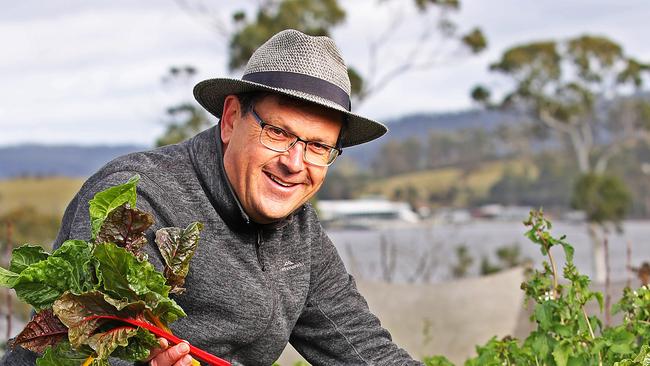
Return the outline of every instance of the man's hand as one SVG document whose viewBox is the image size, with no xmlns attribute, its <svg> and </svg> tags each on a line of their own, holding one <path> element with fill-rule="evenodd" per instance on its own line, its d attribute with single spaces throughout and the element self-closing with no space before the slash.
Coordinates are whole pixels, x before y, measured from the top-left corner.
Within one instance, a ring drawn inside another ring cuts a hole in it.
<svg viewBox="0 0 650 366">
<path fill-rule="evenodd" d="M 192 358 L 189 354 L 190 350 L 188 344 L 182 342 L 170 348 L 166 339 L 160 337 L 159 342 L 160 347 L 151 351 L 151 355 L 149 363 L 150 366 L 190 366 L 192 363 Z"/>
</svg>

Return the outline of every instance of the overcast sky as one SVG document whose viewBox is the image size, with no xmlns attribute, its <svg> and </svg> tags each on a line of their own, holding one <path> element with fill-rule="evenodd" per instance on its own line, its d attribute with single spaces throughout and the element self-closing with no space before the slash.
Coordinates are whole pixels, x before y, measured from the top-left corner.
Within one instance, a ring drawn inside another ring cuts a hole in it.
<svg viewBox="0 0 650 366">
<path fill-rule="evenodd" d="M 211 6 L 206 12 L 195 12 L 181 8 L 180 3 L 196 4 L 196 0 L 115 0 L 103 2 L 82 0 L 23 0 L 3 3 L 0 17 L 0 146 L 28 143 L 64 144 L 117 144 L 132 143 L 149 145 L 162 133 L 165 107 L 191 98 L 191 90 L 195 82 L 205 78 L 229 76 L 239 78 L 241 72 L 227 73 L 225 53 L 227 43 L 209 24 L 219 14 L 225 17 L 232 12 L 234 1 L 204 1 Z M 498 57 L 504 49 L 518 43 L 541 39 L 564 38 L 587 33 L 605 35 L 623 45 L 627 53 L 647 62 L 650 58 L 650 6 L 647 0 L 582 0 L 578 1 L 500 0 L 463 0 L 461 11 L 451 17 L 463 31 L 479 25 L 488 38 L 489 50 L 477 57 L 465 57 L 454 52 L 453 44 L 443 47 L 444 61 L 435 69 L 411 73 L 390 84 L 358 108 L 356 112 L 384 121 L 410 113 L 455 111 L 470 108 L 469 90 L 477 83 L 497 84 L 500 80 L 487 72 L 487 65 Z M 394 0 L 386 6 L 377 6 L 378 0 L 339 0 L 348 11 L 346 23 L 335 30 L 334 35 L 347 62 L 361 70 L 367 70 L 369 44 L 382 32 L 395 14 L 409 15 L 410 10 L 399 7 L 412 1 Z M 419 24 L 411 21 L 399 27 L 392 38 L 393 46 L 382 51 L 378 70 L 385 70 L 409 52 Z M 171 65 L 193 65 L 200 71 L 196 80 L 170 85 L 164 84 L 161 79 Z"/>
</svg>

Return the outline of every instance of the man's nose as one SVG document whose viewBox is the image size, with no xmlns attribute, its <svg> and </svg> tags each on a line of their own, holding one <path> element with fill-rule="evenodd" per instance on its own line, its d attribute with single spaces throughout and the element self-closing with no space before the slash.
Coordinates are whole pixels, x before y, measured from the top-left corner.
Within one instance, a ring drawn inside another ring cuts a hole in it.
<svg viewBox="0 0 650 366">
<path fill-rule="evenodd" d="M 305 143 L 301 141 L 297 141 L 282 157 L 282 161 L 284 165 L 288 168 L 290 172 L 298 172 L 304 169 L 304 162 L 303 157 L 304 155 Z"/>
</svg>

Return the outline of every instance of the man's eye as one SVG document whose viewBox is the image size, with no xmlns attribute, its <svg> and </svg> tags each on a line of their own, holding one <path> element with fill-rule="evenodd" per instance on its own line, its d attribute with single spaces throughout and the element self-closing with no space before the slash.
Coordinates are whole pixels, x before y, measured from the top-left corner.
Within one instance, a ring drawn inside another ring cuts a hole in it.
<svg viewBox="0 0 650 366">
<path fill-rule="evenodd" d="M 267 131 L 268 133 L 271 137 L 280 139 L 288 137 L 287 132 L 277 127 L 272 126 L 268 126 Z"/>
<path fill-rule="evenodd" d="M 314 152 L 321 154 L 326 152 L 328 149 L 328 147 L 322 144 L 315 142 L 311 142 L 309 145 L 310 149 Z"/>
</svg>

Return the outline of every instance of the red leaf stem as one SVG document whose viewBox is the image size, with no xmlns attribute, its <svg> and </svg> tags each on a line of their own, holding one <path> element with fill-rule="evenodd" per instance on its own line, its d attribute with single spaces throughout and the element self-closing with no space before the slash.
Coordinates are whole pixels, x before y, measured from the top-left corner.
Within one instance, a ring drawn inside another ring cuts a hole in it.
<svg viewBox="0 0 650 366">
<path fill-rule="evenodd" d="M 188 343 L 190 350 L 190 354 L 194 357 L 202 361 L 207 363 L 211 366 L 232 366 L 229 362 L 224 360 L 198 348 L 179 338 L 149 323 L 139 320 L 108 315 L 95 315 L 85 318 L 85 320 L 104 319 L 109 319 L 124 322 L 134 326 L 143 328 L 151 332 L 157 336 L 165 338 L 169 342 L 174 345 L 183 342 Z"/>
</svg>

